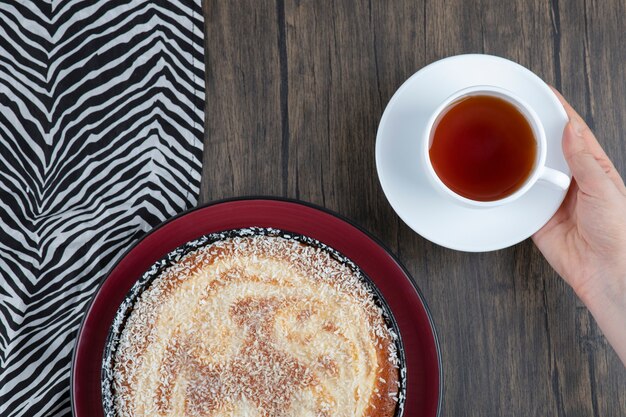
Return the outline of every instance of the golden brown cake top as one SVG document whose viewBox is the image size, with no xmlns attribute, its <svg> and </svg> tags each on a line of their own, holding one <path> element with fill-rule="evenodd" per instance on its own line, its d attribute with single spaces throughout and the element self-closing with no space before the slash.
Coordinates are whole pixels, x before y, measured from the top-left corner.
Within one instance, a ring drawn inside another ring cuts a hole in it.
<svg viewBox="0 0 626 417">
<path fill-rule="evenodd" d="M 398 398 L 398 358 L 393 334 L 384 322 L 382 309 L 375 302 L 371 291 L 358 273 L 332 257 L 327 251 L 282 237 L 250 236 L 224 239 L 189 253 L 158 276 L 138 298 L 121 333 L 113 367 L 114 409 L 119 416 L 333 416 L 393 416 Z"/>
</svg>

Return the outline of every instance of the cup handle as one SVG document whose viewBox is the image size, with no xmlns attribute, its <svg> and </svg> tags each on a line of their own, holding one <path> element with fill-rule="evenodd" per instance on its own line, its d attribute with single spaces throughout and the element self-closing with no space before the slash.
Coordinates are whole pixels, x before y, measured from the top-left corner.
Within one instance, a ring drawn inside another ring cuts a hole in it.
<svg viewBox="0 0 626 417">
<path fill-rule="evenodd" d="M 539 178 L 539 181 L 547 182 L 563 190 L 567 190 L 570 184 L 571 180 L 569 176 L 562 172 L 548 167 L 543 167 L 542 173 Z"/>
</svg>

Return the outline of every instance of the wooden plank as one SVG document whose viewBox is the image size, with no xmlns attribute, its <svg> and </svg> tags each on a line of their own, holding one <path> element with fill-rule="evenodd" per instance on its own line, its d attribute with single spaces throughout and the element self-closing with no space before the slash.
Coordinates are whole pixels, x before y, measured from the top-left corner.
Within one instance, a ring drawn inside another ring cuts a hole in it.
<svg viewBox="0 0 626 417">
<path fill-rule="evenodd" d="M 383 196 L 375 171 L 374 148 L 377 125 L 385 105 L 402 82 L 422 66 L 449 55 L 477 52 L 504 56 L 525 65 L 548 82 L 559 87 L 594 129 L 622 174 L 626 168 L 626 114 L 623 110 L 626 85 L 623 19 L 626 6 L 622 0 L 593 1 L 459 0 L 433 1 L 291 0 L 230 2 L 205 1 L 207 31 L 207 136 L 202 191 L 204 201 L 224 196 L 247 194 L 282 195 L 321 204 L 354 220 L 379 237 L 398 254 L 424 292 L 433 311 L 442 343 L 446 389 L 443 416 L 531 415 L 570 416 L 626 416 L 626 371 L 601 335 L 592 317 L 529 241 L 500 252 L 469 254 L 446 250 L 423 239 L 398 220 Z"/>
<path fill-rule="evenodd" d="M 621 108 L 626 92 L 626 50 L 623 18 L 626 14 L 626 4 L 622 1 L 597 2 L 584 0 L 570 1 L 561 1 L 553 3 L 559 7 L 560 25 L 560 77 L 563 94 L 585 119 L 623 177 L 626 170 L 626 144 L 623 139 L 626 127 L 626 112 Z M 590 314 L 582 305 L 578 302 L 574 323 L 576 330 L 571 343 L 557 340 L 553 349 L 564 349 L 565 355 L 557 357 L 557 371 L 570 381 L 579 381 L 564 385 L 562 391 L 566 410 L 575 415 L 580 412 L 576 405 L 580 389 L 588 395 L 579 401 L 592 410 L 585 415 L 599 416 L 610 415 L 626 415 L 626 373 L 617 356 L 605 340 Z M 564 327 L 563 317 L 571 312 L 559 303 L 553 303 L 548 310 L 548 315 L 552 320 L 552 327 L 558 331 Z M 570 365 L 573 360 L 579 361 L 584 369 L 579 375 L 572 374 Z"/>
<path fill-rule="evenodd" d="M 205 141 L 200 202 L 227 197 L 256 194 L 279 195 L 284 194 L 282 160 L 283 150 L 281 112 L 281 77 L 278 15 L 275 3 L 252 0 L 232 2 L 209 0 L 204 2 L 205 24 L 206 91 L 207 95 Z"/>
<path fill-rule="evenodd" d="M 375 43 L 371 8 L 368 3 L 344 1 L 303 2 L 285 1 L 289 87 L 289 124 L 290 128 L 288 182 L 289 196 L 320 204 L 344 214 L 393 243 L 395 236 L 397 221 L 380 190 L 373 155 L 376 129 L 386 97 L 382 98 L 378 87 L 375 54 L 363 53 L 375 49 Z"/>
</svg>

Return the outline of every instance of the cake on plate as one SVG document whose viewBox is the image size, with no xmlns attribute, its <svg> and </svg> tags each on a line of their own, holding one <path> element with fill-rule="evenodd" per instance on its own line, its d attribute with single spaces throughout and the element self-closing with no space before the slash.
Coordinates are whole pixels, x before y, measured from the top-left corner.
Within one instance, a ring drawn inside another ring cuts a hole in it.
<svg viewBox="0 0 626 417">
<path fill-rule="evenodd" d="M 121 329 L 111 366 L 114 415 L 122 417 L 155 416 L 256 416 L 264 417 L 301 416 L 332 417 L 351 416 L 392 417 L 398 408 L 400 379 L 397 336 L 387 323 L 384 312 L 371 289 L 357 269 L 337 259 L 333 252 L 284 235 L 277 236 L 242 233 L 206 244 L 186 254 L 163 270 L 137 297 Z"/>
</svg>

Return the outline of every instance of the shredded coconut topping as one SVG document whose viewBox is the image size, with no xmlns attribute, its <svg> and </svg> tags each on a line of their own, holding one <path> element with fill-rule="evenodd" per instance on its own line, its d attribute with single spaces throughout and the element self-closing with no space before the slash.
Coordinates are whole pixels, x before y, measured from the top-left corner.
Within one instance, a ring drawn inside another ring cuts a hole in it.
<svg viewBox="0 0 626 417">
<path fill-rule="evenodd" d="M 205 237 L 195 242 L 193 252 L 176 253 L 155 266 L 137 284 L 121 307 L 111 334 L 113 348 L 105 360 L 105 408 L 108 416 L 259 416 L 263 417 L 304 416 L 393 416 L 403 402 L 403 375 L 397 349 L 398 337 L 386 322 L 387 312 L 381 308 L 374 293 L 355 266 L 318 242 L 266 229 L 239 230 L 237 234 Z"/>
</svg>

